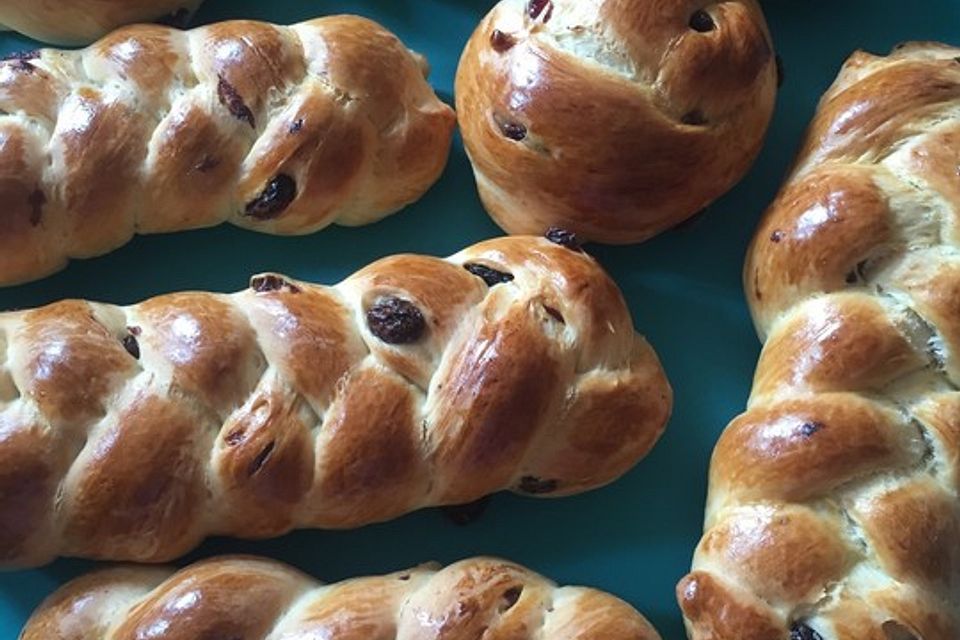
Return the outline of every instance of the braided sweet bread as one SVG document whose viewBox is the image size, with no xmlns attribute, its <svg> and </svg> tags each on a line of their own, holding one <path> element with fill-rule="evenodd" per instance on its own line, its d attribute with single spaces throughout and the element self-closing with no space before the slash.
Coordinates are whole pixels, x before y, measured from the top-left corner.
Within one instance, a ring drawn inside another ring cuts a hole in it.
<svg viewBox="0 0 960 640">
<path fill-rule="evenodd" d="M 229 223 L 267 233 L 304 235 L 334 223 L 356 225 L 373 222 L 421 196 L 438 177 L 446 163 L 455 116 L 425 82 L 426 63 L 381 26 L 363 18 L 339 15 L 285 27 L 249 21 L 224 22 L 184 32 L 166 27 L 145 25 L 121 29 L 81 52 L 46 50 L 20 54 L 0 64 L 0 285 L 37 278 L 63 267 L 68 258 L 97 256 L 123 245 L 136 233 L 157 233 Z"/>
<path fill-rule="evenodd" d="M 175 21 L 181 21 L 188 16 L 198 7 L 202 0 L 4 0 L 0 5 L 0 29 L 9 28 L 41 41 L 62 44 L 86 44 L 120 26 L 165 17 Z"/>
<path fill-rule="evenodd" d="M 184 293 L 162 296 L 128 308 L 70 300 L 39 309 L 0 315 L 0 564 L 35 565 L 59 555 L 138 561 L 166 561 L 185 553 L 207 535 L 274 537 L 297 527 L 342 528 L 385 520 L 424 506 L 467 503 L 502 489 L 549 497 L 583 491 L 613 481 L 645 455 L 665 428 L 672 395 L 654 351 L 635 331 L 619 289 L 590 256 L 540 238 L 518 237 L 482 242 L 448 259 L 406 255 L 379 260 L 334 287 L 320 287 L 269 274 L 253 277 L 250 289 L 234 294 Z"/>
<path fill-rule="evenodd" d="M 934 44 L 909 44 L 882 58 L 858 52 L 849 60 L 821 104 L 791 178 L 766 215 L 752 245 L 745 270 L 748 298 L 760 334 L 766 338 L 747 411 L 728 426 L 713 455 L 705 532 L 690 573 L 677 589 L 694 640 L 955 640 L 960 637 L 960 366 L 960 73 L 960 49 Z"/>
<path fill-rule="evenodd" d="M 561 587 L 518 565 L 491 558 L 471 558 L 443 568 L 429 565 L 384 576 L 358 578 L 326 586 L 289 567 L 270 560 L 246 557 L 227 557 L 200 562 L 177 572 L 161 568 L 127 567 L 100 571 L 73 581 L 48 598 L 33 615 L 20 635 L 20 640 L 120 640 L 161 637 L 166 640 L 235 639 L 243 640 L 328 638 L 340 640 L 602 640 L 660 640 L 660 636 L 639 612 L 612 595 L 584 587 Z"/>
<path fill-rule="evenodd" d="M 777 73 L 773 48 L 762 11 L 755 0 L 715 2 L 668 0 L 501 0 L 477 28 L 462 56 L 456 79 L 457 114 L 484 205 L 498 224 L 511 233 L 542 233 L 549 227 L 566 228 L 589 240 L 619 244 L 641 241 L 692 216 L 731 188 L 746 173 L 760 149 L 775 103 Z"/>
</svg>

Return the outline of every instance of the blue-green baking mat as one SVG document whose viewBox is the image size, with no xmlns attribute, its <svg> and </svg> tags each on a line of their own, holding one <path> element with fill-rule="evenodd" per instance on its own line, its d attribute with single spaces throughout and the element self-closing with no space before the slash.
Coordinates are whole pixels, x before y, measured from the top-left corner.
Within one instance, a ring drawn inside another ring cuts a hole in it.
<svg viewBox="0 0 960 640">
<path fill-rule="evenodd" d="M 644 612 L 668 640 L 684 637 L 673 586 L 684 573 L 701 529 L 708 463 L 713 444 L 723 427 L 744 406 L 759 348 L 741 292 L 740 271 L 745 249 L 758 217 L 775 192 L 818 99 L 847 55 L 857 48 L 883 53 L 904 39 L 935 39 L 960 44 L 960 0 L 770 0 L 764 5 L 787 75 L 765 150 L 749 177 L 698 220 L 641 246 L 591 249 L 623 288 L 638 327 L 657 348 L 677 394 L 673 419 L 657 449 L 631 473 L 610 487 L 571 499 L 541 500 L 498 494 L 481 520 L 461 528 L 432 509 L 386 524 L 345 532 L 301 532 L 267 542 L 210 541 L 184 561 L 225 552 L 257 553 L 284 560 L 327 581 L 394 570 L 433 559 L 446 562 L 477 554 L 496 554 L 521 562 L 561 582 L 592 585 L 618 594 Z M 331 283 L 383 254 L 412 251 L 445 255 L 499 232 L 480 208 L 465 155 L 458 141 L 443 179 L 423 200 L 378 225 L 354 229 L 335 228 L 304 238 L 273 238 L 226 227 L 164 236 L 141 237 L 106 257 L 72 264 L 65 272 L 37 283 L 0 291 L 0 309 L 34 306 L 69 296 L 125 303 L 168 291 L 199 288 L 226 291 L 243 288 L 254 271 L 275 270 L 303 279 Z M 196 18 L 197 23 L 240 17 L 286 22 L 328 13 L 351 12 L 377 19 L 431 59 L 434 83 L 445 100 L 452 101 L 453 78 L 461 47 L 492 2 L 475 0 L 272 0 L 208 0 Z M 33 608 L 62 582 L 94 566 L 89 562 L 63 561 L 39 570 L 0 574 L 0 639 L 14 639 Z M 0 53 L 35 46 L 32 42 L 10 35 L 0 35 Z"/>
</svg>

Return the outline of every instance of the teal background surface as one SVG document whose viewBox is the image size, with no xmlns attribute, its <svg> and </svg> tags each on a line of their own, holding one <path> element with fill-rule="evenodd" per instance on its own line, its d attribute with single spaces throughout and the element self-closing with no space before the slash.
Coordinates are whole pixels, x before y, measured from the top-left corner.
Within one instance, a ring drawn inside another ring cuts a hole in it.
<svg viewBox="0 0 960 640">
<path fill-rule="evenodd" d="M 464 528 L 453 524 L 436 510 L 426 510 L 389 523 L 346 532 L 301 532 L 266 542 L 211 540 L 182 562 L 224 552 L 257 553 L 284 560 L 326 581 L 394 570 L 429 560 L 450 561 L 477 554 L 496 554 L 525 564 L 560 582 L 594 586 L 616 593 L 645 613 L 668 640 L 684 637 L 673 586 L 685 572 L 700 533 L 709 455 L 721 429 L 745 404 L 759 347 L 739 285 L 742 258 L 756 222 L 778 187 L 819 97 L 833 79 L 842 61 L 857 47 L 884 53 L 900 40 L 941 40 L 960 45 L 960 0 L 769 0 L 763 4 L 787 75 L 764 152 L 748 177 L 700 218 L 641 246 L 589 248 L 623 288 L 638 327 L 658 350 L 676 392 L 676 407 L 668 431 L 652 454 L 622 480 L 602 490 L 567 499 L 545 500 L 498 494 L 480 520 Z M 234 290 L 245 287 L 250 274 L 268 269 L 311 281 L 333 283 L 381 255 L 410 251 L 446 255 L 466 245 L 500 233 L 481 209 L 459 139 L 441 182 L 419 203 L 377 225 L 358 229 L 333 228 L 307 238 L 275 238 L 227 227 L 136 239 L 123 249 L 98 259 L 75 263 L 58 275 L 30 285 L 0 290 L 0 310 L 34 306 L 72 296 L 127 304 L 155 294 L 182 289 Z M 207 0 L 194 23 L 243 17 L 285 22 L 346 11 L 377 19 L 431 60 L 432 81 L 445 101 L 452 101 L 453 75 L 464 42 L 493 1 L 465 0 Z M 30 612 L 62 582 L 93 567 L 90 562 L 63 560 L 39 570 L 0 574 L 0 639 L 15 638 Z M 0 35 L 0 54 L 37 44 L 13 35 Z"/>
</svg>

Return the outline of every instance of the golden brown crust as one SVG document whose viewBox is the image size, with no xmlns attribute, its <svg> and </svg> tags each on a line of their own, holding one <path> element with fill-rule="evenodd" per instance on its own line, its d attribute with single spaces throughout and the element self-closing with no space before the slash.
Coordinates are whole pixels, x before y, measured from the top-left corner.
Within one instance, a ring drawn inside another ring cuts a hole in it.
<svg viewBox="0 0 960 640">
<path fill-rule="evenodd" d="M 0 286 L 37 278 L 61 268 L 68 259 L 100 255 L 123 245 L 136 233 L 157 233 L 229 223 L 272 234 L 309 234 L 333 223 L 356 225 L 374 222 L 420 197 L 436 181 L 445 165 L 455 120 L 453 110 L 439 100 L 424 78 L 426 63 L 380 25 L 356 16 L 330 16 L 287 27 L 252 21 L 229 21 L 186 31 L 148 24 L 122 28 L 82 51 L 39 50 L 0 61 L 0 200 L 7 203 L 0 217 Z"/>
<path fill-rule="evenodd" d="M 0 562 L 6 563 L 37 554 L 43 540 L 50 540 L 53 522 L 49 506 L 55 499 L 58 484 L 55 479 L 63 474 L 68 463 L 59 452 L 57 433 L 35 422 L 28 412 L 9 407 L 0 413 L 0 496 L 5 496 L 3 509 L 0 513 Z"/>
<path fill-rule="evenodd" d="M 686 618 L 689 636 L 702 640 L 782 640 L 784 634 L 777 620 L 771 616 L 766 606 L 750 593 L 725 583 L 722 577 L 706 572 L 694 571 L 686 576 L 677 587 L 677 596 Z"/>
<path fill-rule="evenodd" d="M 159 628 L 168 640 L 197 640 L 203 638 L 336 638 L 340 640 L 473 640 L 481 637 L 493 640 L 660 640 L 660 636 L 639 612 L 610 594 L 583 587 L 560 587 L 519 565 L 492 558 L 471 558 L 441 569 L 429 565 L 384 576 L 358 578 L 331 585 L 322 585 L 295 570 L 278 562 L 250 557 L 225 557 L 200 562 L 179 571 L 153 568 L 117 568 L 90 574 L 71 582 L 47 599 L 26 624 L 19 640 L 78 640 L 96 637 L 105 640 L 128 640 L 155 636 Z"/>
<path fill-rule="evenodd" d="M 760 7 L 752 0 L 740 0 L 709 5 L 691 0 L 552 0 L 548 2 L 502 0 L 476 29 L 461 59 L 456 85 L 458 117 L 485 207 L 502 227 L 511 233 L 542 233 L 551 226 L 569 229 L 590 240 L 619 244 L 641 241 L 693 215 L 729 189 L 746 172 L 760 148 L 773 109 L 777 81 L 773 49 Z M 703 9 L 709 15 L 710 31 L 700 32 L 691 27 L 693 16 Z"/>
<path fill-rule="evenodd" d="M 745 264 L 745 289 L 758 330 L 765 341 L 747 411 L 729 424 L 714 452 L 704 535 L 694 557 L 693 570 L 678 592 L 693 640 L 740 640 L 744 638 L 848 640 L 944 640 L 960 637 L 960 500 L 960 360 L 960 257 L 957 252 L 960 199 L 960 49 L 929 43 L 913 43 L 882 57 L 853 54 L 823 99 L 792 174 L 760 224 Z"/>
<path fill-rule="evenodd" d="M 5 0 L 0 9 L 0 29 L 11 29 L 43 42 L 70 45 L 87 44 L 111 30 L 124 25 L 158 19 L 164 19 L 177 23 L 184 23 L 203 0 L 72 0 L 65 2 L 58 0 Z"/>
<path fill-rule="evenodd" d="M 175 293 L 125 308 L 71 300 L 40 309 L 0 315 L 0 535 L 4 564 L 39 564 L 61 554 L 123 560 L 164 561 L 185 553 L 207 535 L 276 536 L 296 527 L 353 527 L 394 517 L 424 506 L 470 502 L 504 488 L 531 495 L 563 495 L 597 487 L 622 475 L 650 450 L 664 429 L 672 403 L 671 391 L 653 349 L 636 333 L 620 291 L 590 256 L 540 238 L 516 237 L 482 242 L 447 259 L 398 255 L 373 263 L 334 287 L 322 287 L 267 274 L 253 278 L 250 289 L 235 294 Z"/>
<path fill-rule="evenodd" d="M 209 439 L 195 427 L 201 421 L 187 406 L 147 392 L 131 399 L 115 418 L 104 420 L 94 446 L 87 445 L 72 466 L 63 482 L 61 499 L 72 507 L 60 514 L 65 555 L 83 553 L 97 557 L 134 557 L 146 560 L 162 559 L 173 550 L 183 554 L 199 541 L 192 523 L 200 518 L 205 496 L 203 461 L 196 458 L 197 442 Z"/>
<path fill-rule="evenodd" d="M 120 343 L 103 325 L 92 305 L 81 301 L 62 301 L 28 312 L 11 334 L 7 347 L 22 364 L 21 370 L 11 370 L 14 382 L 25 393 L 36 399 L 39 410 L 52 426 L 69 430 L 75 425 L 104 415 L 107 409 L 105 400 L 135 372 L 135 365 Z"/>
</svg>

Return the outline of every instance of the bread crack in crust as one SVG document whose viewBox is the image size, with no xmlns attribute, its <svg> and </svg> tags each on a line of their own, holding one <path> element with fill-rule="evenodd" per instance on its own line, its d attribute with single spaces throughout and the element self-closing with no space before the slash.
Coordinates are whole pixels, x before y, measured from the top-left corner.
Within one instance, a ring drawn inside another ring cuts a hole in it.
<svg viewBox="0 0 960 640">
<path fill-rule="evenodd" d="M 335 16 L 286 27 L 251 21 L 223 22 L 184 32 L 169 27 L 142 25 L 120 29 L 83 51 L 40 50 L 13 55 L 0 64 L 0 286 L 36 279 L 62 268 L 70 258 L 94 257 L 120 247 L 136 234 L 158 233 L 218 225 L 225 222 L 270 234 L 307 234 L 332 224 L 357 225 L 374 222 L 420 197 L 436 181 L 446 163 L 455 119 L 452 109 L 439 100 L 425 79 L 426 62 L 378 24 L 355 16 Z"/>
<path fill-rule="evenodd" d="M 37 309 L 0 315 L 0 346 L 6 353 L 0 373 L 0 563 L 35 566 L 59 555 L 152 562 L 176 559 L 211 534 L 256 538 L 276 536 L 298 527 L 346 528 L 386 520 L 425 506 L 463 504 L 504 489 L 537 496 L 559 496 L 598 487 L 622 475 L 649 451 L 663 431 L 672 404 L 671 391 L 654 351 L 635 331 L 621 292 L 591 257 L 542 238 L 514 237 L 480 243 L 448 259 L 403 254 L 375 262 L 334 287 L 322 287 L 268 273 L 252 278 L 250 289 L 231 295 L 193 292 L 170 294 L 127 307 L 72 300 Z"/>
<path fill-rule="evenodd" d="M 910 43 L 883 58 L 860 52 L 851 57 L 821 103 L 791 177 L 762 221 L 749 253 L 744 273 L 748 299 L 759 332 L 765 341 L 747 411 L 729 424 L 714 452 L 704 535 L 690 572 L 677 589 L 693 640 L 956 640 L 960 631 L 960 250 L 960 49 L 932 43 Z"/>
<path fill-rule="evenodd" d="M 241 638 L 251 640 L 309 638 L 336 638 L 340 640 L 569 640 L 660 640 L 660 636 L 639 612 L 612 595 L 584 587 L 560 587 L 521 566 L 493 558 L 471 558 L 443 568 L 430 565 L 388 575 L 358 578 L 326 586 L 279 562 L 249 557 L 225 557 L 197 563 L 177 572 L 162 568 L 126 567 L 100 571 L 73 581 L 54 594 L 35 612 L 20 635 L 20 640 L 73 640 L 80 637 L 116 640 L 161 636 L 167 640 L 196 640 L 202 638 Z"/>
</svg>

